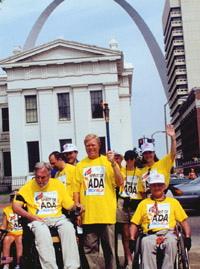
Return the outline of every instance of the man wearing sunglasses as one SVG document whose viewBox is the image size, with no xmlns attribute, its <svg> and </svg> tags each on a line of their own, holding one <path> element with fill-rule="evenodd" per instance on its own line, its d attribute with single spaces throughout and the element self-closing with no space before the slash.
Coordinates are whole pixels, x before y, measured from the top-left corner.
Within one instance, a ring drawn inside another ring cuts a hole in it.
<svg viewBox="0 0 200 269">
<path fill-rule="evenodd" d="M 132 258 L 131 253 L 129 247 L 129 231 L 130 221 L 138 205 L 142 199 L 141 195 L 138 191 L 138 187 L 141 182 L 140 178 L 141 176 L 141 172 L 136 166 L 137 154 L 134 150 L 129 150 L 125 152 L 124 158 L 126 162 L 126 167 L 123 167 L 121 170 L 124 176 L 124 184 L 120 187 L 119 191 L 119 195 L 117 207 L 117 222 L 121 225 L 122 231 L 122 239 L 125 255 L 125 263 L 126 269 L 132 268 Z"/>
</svg>

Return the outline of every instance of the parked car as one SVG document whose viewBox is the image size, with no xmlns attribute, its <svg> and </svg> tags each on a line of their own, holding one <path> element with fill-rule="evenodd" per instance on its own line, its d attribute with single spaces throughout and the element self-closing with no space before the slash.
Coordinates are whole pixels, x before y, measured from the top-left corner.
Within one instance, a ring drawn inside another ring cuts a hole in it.
<svg viewBox="0 0 200 269">
<path fill-rule="evenodd" d="M 171 187 L 172 186 L 180 184 L 187 183 L 191 182 L 190 178 L 189 180 L 188 177 L 182 178 L 177 175 L 171 175 L 170 178 L 169 186 Z"/>
<path fill-rule="evenodd" d="M 190 181 L 189 183 L 185 183 L 177 185 L 172 186 L 172 190 L 174 197 L 175 198 L 179 201 L 184 208 L 192 209 L 196 209 L 200 210 L 200 177 L 199 177 L 194 180 Z"/>
</svg>

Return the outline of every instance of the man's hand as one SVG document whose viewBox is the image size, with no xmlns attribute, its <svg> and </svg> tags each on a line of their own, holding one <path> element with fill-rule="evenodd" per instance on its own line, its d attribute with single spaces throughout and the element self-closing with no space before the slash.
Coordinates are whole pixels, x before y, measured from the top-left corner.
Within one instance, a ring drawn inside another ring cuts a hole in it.
<svg viewBox="0 0 200 269">
<path fill-rule="evenodd" d="M 184 245 L 186 249 L 187 247 L 188 252 L 190 250 L 191 246 L 191 238 L 190 237 L 186 237 L 184 241 Z"/>
<path fill-rule="evenodd" d="M 81 216 L 77 216 L 77 224 L 80 228 L 82 224 L 82 220 Z"/>
<path fill-rule="evenodd" d="M 44 219 L 38 216 L 33 215 L 29 214 L 31 215 L 27 218 L 32 222 L 33 221 L 37 221 L 44 222 Z"/>
<path fill-rule="evenodd" d="M 136 246 L 136 240 L 134 239 L 135 240 L 130 239 L 129 242 L 129 248 L 132 254 L 135 250 Z"/>
<path fill-rule="evenodd" d="M 114 153 L 112 151 L 108 151 L 106 155 L 107 155 L 107 158 L 110 163 L 111 161 L 111 164 L 115 164 Z"/>
<path fill-rule="evenodd" d="M 77 203 L 76 206 L 77 207 L 80 209 L 80 213 L 81 215 L 84 211 L 85 213 L 85 208 L 83 204 Z"/>
</svg>

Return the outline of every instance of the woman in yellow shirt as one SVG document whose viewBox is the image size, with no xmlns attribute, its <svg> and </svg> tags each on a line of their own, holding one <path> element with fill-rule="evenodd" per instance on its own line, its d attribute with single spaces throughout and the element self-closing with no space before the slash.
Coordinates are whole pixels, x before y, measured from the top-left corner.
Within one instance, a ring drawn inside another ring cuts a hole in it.
<svg viewBox="0 0 200 269">
<path fill-rule="evenodd" d="M 170 172 L 174 162 L 176 153 L 176 142 L 175 133 L 173 125 L 170 124 L 166 126 L 166 132 L 171 138 L 171 152 L 168 154 L 163 158 L 159 160 L 156 157 L 154 145 L 151 143 L 147 143 L 143 144 L 141 148 L 143 157 L 147 164 L 141 171 L 142 176 L 141 179 L 141 185 L 142 187 L 138 189 L 141 193 L 145 193 L 149 188 L 148 178 L 151 173 L 156 171 L 163 174 L 165 178 L 165 181 L 166 189 L 168 188 L 170 179 Z"/>
<path fill-rule="evenodd" d="M 135 165 L 137 157 L 137 153 L 132 150 L 128 150 L 130 151 L 126 151 L 124 158 L 126 162 L 126 167 L 122 167 L 121 171 L 124 176 L 124 182 L 122 186 L 120 186 L 119 192 L 119 196 L 117 206 L 117 222 L 121 224 L 122 228 L 122 240 L 127 264 L 126 269 L 132 268 L 132 260 L 131 253 L 129 247 L 129 228 L 131 219 L 138 205 L 142 199 L 142 195 L 138 192 L 138 188 L 141 183 L 140 179 L 141 175 L 141 172 Z"/>
</svg>

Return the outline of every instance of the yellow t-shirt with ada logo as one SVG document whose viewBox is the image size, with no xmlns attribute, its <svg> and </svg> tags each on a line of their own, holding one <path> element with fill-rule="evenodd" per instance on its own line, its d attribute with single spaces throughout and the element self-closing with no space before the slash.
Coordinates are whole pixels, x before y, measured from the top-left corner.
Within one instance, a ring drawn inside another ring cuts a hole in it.
<svg viewBox="0 0 200 269">
<path fill-rule="evenodd" d="M 17 235 L 21 235 L 23 232 L 23 230 L 21 224 L 19 222 L 19 216 L 15 213 L 13 212 L 12 205 L 9 206 L 4 209 L 4 212 L 6 216 L 8 223 L 8 232 L 11 234 Z"/>
<path fill-rule="evenodd" d="M 27 206 L 28 212 L 33 215 L 36 215 L 42 217 L 59 217 L 62 213 L 62 207 L 69 209 L 74 203 L 65 187 L 63 183 L 56 179 L 50 178 L 47 186 L 42 189 L 39 187 L 34 179 L 30 181 L 21 188 L 17 194 L 22 196 Z M 16 195 L 14 202 L 19 202 L 24 204 Z"/>
<path fill-rule="evenodd" d="M 150 198 L 144 199 L 146 200 L 141 201 L 137 208 L 137 209 L 131 220 L 131 222 L 136 224 L 137 225 L 142 225 L 143 229 L 143 232 L 146 233 L 150 230 L 154 231 L 158 231 L 164 229 L 174 228 L 176 225 L 176 221 L 181 222 L 187 218 L 188 217 L 180 204 L 176 199 L 167 197 L 166 198 L 165 200 L 161 202 L 157 202 L 157 204 L 158 208 L 156 209 L 155 205 L 155 201 Z"/>
<path fill-rule="evenodd" d="M 139 187 L 141 184 L 141 170 L 140 170 L 137 168 L 136 167 L 134 171 L 127 171 L 125 166 L 121 170 L 122 173 L 124 178 L 124 183 L 121 187 L 120 185 L 119 194 L 120 196 L 126 198 L 124 197 L 129 197 L 132 199 L 140 200 L 143 198 L 138 190 L 140 188 L 141 190 L 141 187 Z"/>
<path fill-rule="evenodd" d="M 71 189 L 71 185 L 74 177 L 75 170 L 75 166 L 68 164 L 67 163 L 65 167 L 62 171 L 58 171 L 55 176 L 55 178 L 59 179 L 65 186 L 67 189 L 71 197 L 73 198 L 73 194 Z"/>
<path fill-rule="evenodd" d="M 110 162 L 107 159 L 107 157 L 101 155 L 101 156 L 95 159 L 90 159 L 87 157 L 78 163 L 75 169 L 75 179 L 73 183 L 73 192 L 77 192 L 80 193 L 80 201 L 85 207 L 85 211 L 82 215 L 82 220 L 83 224 L 105 223 L 114 224 L 116 221 L 116 204 L 115 181 L 114 172 Z"/>
<path fill-rule="evenodd" d="M 169 153 L 168 155 L 156 162 L 150 167 L 147 166 L 142 169 L 141 172 L 141 183 L 142 183 L 139 187 L 139 191 L 142 192 L 147 192 L 145 191 L 149 188 L 148 179 L 148 175 L 156 171 L 159 173 L 164 175 L 165 179 L 166 188 L 168 188 L 170 179 L 170 172 L 174 162 L 175 161 L 171 159 L 171 154 Z"/>
</svg>

